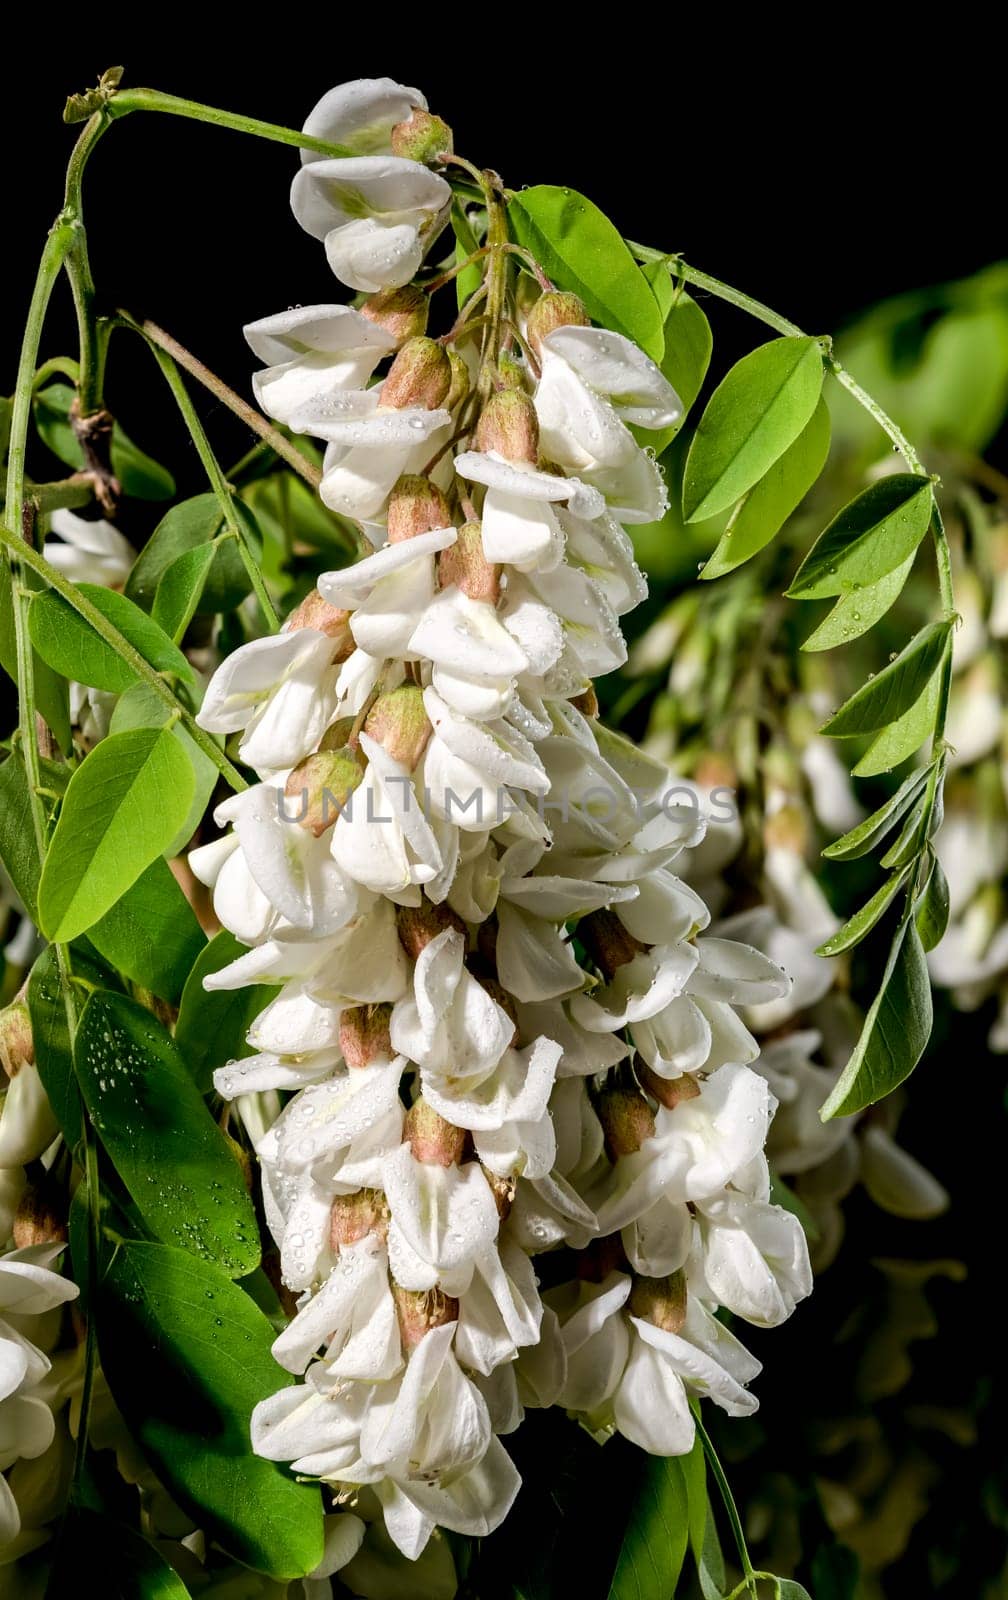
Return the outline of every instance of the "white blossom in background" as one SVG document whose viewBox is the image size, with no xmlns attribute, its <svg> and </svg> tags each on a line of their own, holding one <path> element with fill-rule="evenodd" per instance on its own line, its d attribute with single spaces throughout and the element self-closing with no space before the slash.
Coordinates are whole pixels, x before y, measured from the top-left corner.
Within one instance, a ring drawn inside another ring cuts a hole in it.
<svg viewBox="0 0 1008 1600">
<path fill-rule="evenodd" d="M 720 1307 L 761 1327 L 779 1324 L 812 1286 L 804 1234 L 794 1217 L 771 1204 L 764 1144 L 776 1104 L 750 1021 L 791 991 L 778 954 L 720 927 L 677 869 L 701 846 L 707 822 L 697 794 L 599 722 L 592 680 L 627 658 L 618 618 L 645 593 L 623 525 L 660 516 L 666 493 L 653 459 L 629 430 L 667 428 L 682 410 L 659 368 L 623 336 L 592 328 L 578 299 L 547 290 L 523 319 L 525 360 L 509 354 L 479 411 L 458 411 L 467 387 L 456 352 L 430 337 L 411 279 L 448 195 L 444 181 L 402 151 L 436 159 L 448 137 L 416 91 L 372 79 L 327 94 L 305 130 L 354 154 L 307 160 L 293 188 L 297 218 L 322 239 L 337 276 L 370 296 L 351 312 L 316 306 L 250 325 L 259 399 L 276 417 L 326 442 L 321 498 L 363 524 L 374 551 L 352 567 L 326 574 L 277 636 L 241 648 L 215 674 L 199 716 L 204 728 L 241 737 L 240 754 L 262 781 L 218 808 L 222 836 L 191 855 L 221 922 L 249 948 L 207 986 L 280 985 L 248 1035 L 254 1054 L 217 1071 L 216 1089 L 239 1106 L 260 1158 L 265 1212 L 296 1312 L 273 1346 L 279 1364 L 302 1380 L 259 1405 L 252 1421 L 255 1450 L 325 1484 L 366 1518 L 381 1509 L 385 1535 L 410 1561 L 433 1561 L 435 1527 L 482 1537 L 502 1522 L 520 1486 L 503 1441 L 530 1406 L 564 1405 L 602 1438 L 615 1429 L 656 1453 L 679 1454 L 692 1446 L 691 1396 L 708 1395 L 732 1414 L 751 1412 L 757 1363 L 715 1316 Z M 564 1248 L 572 1282 L 540 1295 L 535 1256 Z"/>
</svg>

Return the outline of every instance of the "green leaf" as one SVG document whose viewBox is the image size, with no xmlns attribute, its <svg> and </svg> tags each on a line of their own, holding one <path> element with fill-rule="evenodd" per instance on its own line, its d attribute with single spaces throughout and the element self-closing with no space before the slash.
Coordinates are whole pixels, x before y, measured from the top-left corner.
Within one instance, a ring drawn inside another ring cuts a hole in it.
<svg viewBox="0 0 1008 1600">
<path fill-rule="evenodd" d="M 75 1072 L 91 1118 L 107 1152 L 148 1228 L 157 1237 L 218 1265 L 231 1277 L 241 1276 L 258 1266 L 260 1251 L 255 1214 L 240 1165 L 205 1104 L 172 1037 L 149 1011 L 126 996 L 100 991 L 89 998 L 79 1022 L 74 1048 Z"/>
<path fill-rule="evenodd" d="M 71 744 L 67 683 L 33 651 L 36 707 L 53 733 L 61 750 L 67 754 Z M 19 680 L 11 571 L 9 563 L 4 557 L 0 562 L 0 665 L 16 686 Z M 25 572 L 23 579 L 25 587 L 36 584 L 34 574 Z"/>
<path fill-rule="evenodd" d="M 932 853 L 930 871 L 923 891 L 917 902 L 915 912 L 917 928 L 923 948 L 927 952 L 935 948 L 945 934 L 949 919 L 949 886 L 940 861 Z"/>
<path fill-rule="evenodd" d="M 822 726 L 821 732 L 832 737 L 847 737 L 887 729 L 915 705 L 939 667 L 950 640 L 952 625 L 950 620 L 927 625 L 917 633 L 894 660 L 857 690 Z"/>
<path fill-rule="evenodd" d="M 246 1036 L 256 1016 L 278 992 L 277 986 L 259 985 L 232 991 L 205 991 L 202 985 L 205 977 L 220 970 L 245 953 L 247 949 L 225 930 L 217 934 L 200 953 L 185 983 L 175 1033 L 176 1043 L 186 1060 L 197 1086 L 205 1093 L 212 1087 L 213 1071 L 231 1061 L 253 1053 L 246 1043 Z"/>
<path fill-rule="evenodd" d="M 57 1551 L 46 1594 L 54 1598 L 76 1593 L 101 1595 L 101 1600 L 190 1600 L 189 1590 L 154 1545 L 125 1523 L 81 1506 L 71 1506 L 56 1546 Z"/>
<path fill-rule="evenodd" d="M 178 742 L 191 766 L 194 780 L 194 793 L 186 818 L 163 852 L 169 858 L 181 852 L 191 839 L 203 816 L 217 783 L 219 772 L 214 762 L 199 748 L 181 723 L 176 722 L 171 725 L 172 735 Z M 159 696 L 144 683 L 135 684 L 118 700 L 108 727 L 111 733 L 123 733 L 135 728 L 160 728 L 168 723 L 171 713 Z"/>
<path fill-rule="evenodd" d="M 451 221 L 456 243 L 455 264 L 467 259 L 479 248 L 479 242 L 468 214 L 461 201 L 456 199 L 452 206 Z M 455 280 L 457 305 L 460 309 L 481 284 L 483 275 L 480 262 L 474 262 L 459 273 Z"/>
<path fill-rule="evenodd" d="M 170 1003 L 177 1005 L 187 973 L 207 941 L 193 910 L 165 860 L 158 857 L 107 913 L 87 931 L 89 940 L 109 964 L 133 982 Z"/>
<path fill-rule="evenodd" d="M 689 1534 L 688 1498 L 682 1469 L 678 1458 L 651 1457 L 648 1462 L 630 1512 L 609 1593 L 609 1600 L 666 1600 L 674 1593 L 685 1557 Z"/>
<path fill-rule="evenodd" d="M 808 1592 L 800 1583 L 792 1579 L 776 1579 L 777 1589 L 776 1600 L 813 1600 Z"/>
<path fill-rule="evenodd" d="M 898 790 L 875 811 L 823 850 L 824 857 L 831 859 L 855 859 L 870 853 L 909 809 L 927 780 L 931 770 L 930 763 L 927 768 L 911 773 L 900 786 Z"/>
<path fill-rule="evenodd" d="M 152 609 L 153 618 L 171 639 L 179 643 L 200 605 L 209 572 L 217 556 L 212 545 L 202 545 L 182 553 L 167 567 L 159 580 Z"/>
<path fill-rule="evenodd" d="M 60 1129 L 70 1149 L 75 1151 L 83 1140 L 83 1124 L 73 1065 L 73 1056 L 61 976 L 54 948 L 50 946 L 43 951 L 33 965 L 28 984 L 27 999 L 32 1028 L 36 1065 Z M 73 967 L 91 981 L 103 981 L 96 971 L 87 969 L 81 958 L 74 956 Z"/>
<path fill-rule="evenodd" d="M 852 770 L 855 776 L 871 776 L 890 771 L 914 754 L 932 734 L 934 729 L 941 678 L 941 672 L 935 672 L 923 694 L 900 718 L 882 731 Z"/>
<path fill-rule="evenodd" d="M 179 744 L 169 730 L 140 729 L 110 736 L 100 742 L 71 777 L 42 871 L 38 894 L 39 919 L 44 932 L 55 942 L 68 942 L 101 918 L 175 836 L 187 817 L 194 790 L 193 770 Z"/>
<path fill-rule="evenodd" d="M 787 593 L 790 597 L 805 600 L 831 598 L 873 583 L 900 567 L 913 555 L 927 531 L 933 507 L 932 481 L 917 474 L 901 473 L 879 479 L 845 507 L 827 527 L 805 559 Z"/>
<path fill-rule="evenodd" d="M 698 1552 L 694 1546 L 694 1555 L 697 1567 L 697 1573 L 703 1600 L 722 1600 L 727 1588 L 727 1583 L 724 1559 L 721 1550 L 713 1511 L 708 1500 L 707 1516 L 702 1547 Z"/>
<path fill-rule="evenodd" d="M 912 553 L 905 562 L 872 584 L 861 588 L 855 588 L 841 596 L 827 617 L 803 643 L 802 649 L 809 652 L 825 650 L 851 641 L 867 632 L 891 607 L 902 591 L 914 563 L 916 553 Z"/>
<path fill-rule="evenodd" d="M 904 867 L 888 878 L 864 905 L 846 921 L 834 935 L 818 947 L 817 954 L 824 957 L 836 956 L 856 946 L 878 922 L 892 903 L 907 878 L 909 867 Z"/>
<path fill-rule="evenodd" d="M 174 497 L 175 483 L 170 473 L 143 453 L 129 438 L 119 424 L 114 423 L 110 448 L 110 464 L 126 496 L 149 500 L 164 500 Z M 69 421 L 70 408 L 75 398 L 75 391 L 68 384 L 56 383 L 46 387 L 34 396 L 33 409 L 36 430 L 43 441 L 58 458 L 77 471 L 85 467 L 83 452 Z"/>
<path fill-rule="evenodd" d="M 51 590 L 34 597 L 29 614 L 29 631 L 38 654 L 65 678 L 118 694 L 137 682 L 136 673 L 68 602 Z M 193 687 L 197 681 L 190 663 L 163 629 L 128 598 L 102 586 L 82 583 L 76 587 L 158 672 L 171 673 Z"/>
<path fill-rule="evenodd" d="M 158 586 L 165 571 L 183 554 L 218 538 L 225 529 L 220 507 L 215 494 L 206 493 L 179 503 L 168 511 L 137 558 L 125 585 L 125 594 L 145 611 L 152 611 Z M 233 610 L 250 593 L 251 585 L 234 538 L 221 538 L 215 549 L 215 558 L 201 595 L 200 610 L 207 613 Z M 242 522 L 253 556 L 260 558 L 262 550 L 262 540 L 253 514 L 236 498 L 233 503 L 236 514 Z"/>
<path fill-rule="evenodd" d="M 673 289 L 666 262 L 645 264 L 641 269 L 651 285 L 664 318 L 663 330 L 665 347 L 660 367 L 682 401 L 683 413 L 679 420 L 668 428 L 659 430 L 640 430 L 637 438 L 660 456 L 679 432 L 701 389 L 710 362 L 713 341 L 709 322 L 699 305 L 683 289 Z"/>
<path fill-rule="evenodd" d="M 253 1455 L 249 1438 L 250 1415 L 258 1402 L 294 1381 L 279 1369 L 270 1352 L 275 1330 L 250 1299 L 215 1266 L 164 1245 L 128 1242 L 119 1246 L 100 1286 L 98 1326 L 102 1368 L 119 1409 L 152 1466 L 173 1497 L 234 1558 L 281 1581 L 308 1574 L 321 1560 L 323 1549 L 322 1505 L 318 1487 L 297 1483 L 286 1469 Z"/>
<path fill-rule="evenodd" d="M 926 790 L 918 799 L 907 815 L 898 837 L 881 858 L 881 866 L 887 870 L 903 867 L 920 854 L 929 824 L 929 809 Z"/>
<path fill-rule="evenodd" d="M 543 185 L 518 192 L 507 205 L 509 223 L 516 242 L 528 248 L 558 288 L 578 293 L 595 322 L 627 335 L 657 362 L 664 356 L 663 318 L 651 287 L 613 223 L 589 200 L 572 189 Z"/>
<path fill-rule="evenodd" d="M 821 474 L 829 452 L 830 434 L 829 410 L 821 397 L 812 417 L 801 433 L 738 504 L 730 520 L 726 531 L 701 574 L 704 579 L 717 578 L 733 570 L 766 546 L 792 514 Z"/>
<path fill-rule="evenodd" d="M 686 464 L 683 493 L 683 512 L 688 522 L 704 519 L 730 506 L 757 483 L 809 424 L 819 401 L 823 380 L 823 362 L 820 344 L 810 337 L 781 337 L 756 348 L 733 367 L 715 390 L 697 426 Z"/>
<path fill-rule="evenodd" d="M 114 970 L 173 1004 L 177 1003 L 186 976 L 206 941 L 194 913 L 165 861 L 157 858 L 89 932 L 89 940 Z M 20 760 L 12 756 L 0 769 L 0 859 L 33 919 L 38 922 L 37 903 L 40 868 L 28 804 L 27 776 Z M 42 776 L 47 788 L 61 794 L 69 780 L 69 769 L 43 761 Z"/>
<path fill-rule="evenodd" d="M 925 955 L 915 923 L 910 919 L 902 921 L 894 939 L 879 990 L 867 1014 L 860 1038 L 841 1076 L 821 1110 L 821 1120 L 857 1112 L 885 1097 L 913 1071 L 927 1044 L 932 1024 L 932 997 Z"/>
</svg>

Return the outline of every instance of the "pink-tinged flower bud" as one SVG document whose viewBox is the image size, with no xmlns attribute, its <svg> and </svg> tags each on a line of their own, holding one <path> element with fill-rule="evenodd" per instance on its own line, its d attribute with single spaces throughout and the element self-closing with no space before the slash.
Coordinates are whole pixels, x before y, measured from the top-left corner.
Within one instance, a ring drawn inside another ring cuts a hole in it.
<svg viewBox="0 0 1008 1600">
<path fill-rule="evenodd" d="M 507 1220 L 513 1204 L 517 1186 L 517 1178 L 513 1176 L 500 1177 L 484 1167 L 483 1170 L 486 1181 L 493 1195 L 499 1218 L 503 1222 Z"/>
<path fill-rule="evenodd" d="M 445 156 L 451 154 L 453 147 L 453 136 L 451 128 L 440 117 L 420 108 L 414 108 L 409 118 L 395 125 L 391 132 L 392 153 L 396 156 L 431 166 L 441 165 Z"/>
<path fill-rule="evenodd" d="M 589 684 L 583 692 L 571 699 L 571 705 L 588 719 L 598 718 L 600 709 L 598 698 L 593 684 Z"/>
<path fill-rule="evenodd" d="M 539 423 L 532 400 L 523 390 L 503 389 L 491 395 L 480 417 L 476 432 L 476 448 L 483 453 L 494 452 L 510 461 L 522 462 L 533 466 L 537 465 L 539 452 Z"/>
<path fill-rule="evenodd" d="M 633 960 L 636 956 L 650 948 L 631 935 L 614 912 L 607 910 L 599 910 L 582 918 L 578 925 L 578 935 L 590 958 L 609 980 L 619 968 Z"/>
<path fill-rule="evenodd" d="M 382 407 L 393 409 L 417 407 L 433 410 L 443 406 L 451 387 L 452 377 L 451 365 L 447 353 L 439 343 L 423 335 L 409 339 L 400 349 L 381 387 L 379 402 Z"/>
<path fill-rule="evenodd" d="M 464 921 L 445 904 L 436 905 L 422 897 L 419 907 L 397 907 L 396 918 L 399 940 L 410 959 L 415 961 L 426 945 L 446 929 L 451 928 L 466 937 L 466 927 Z"/>
<path fill-rule="evenodd" d="M 614 1087 L 604 1089 L 598 1097 L 596 1109 L 603 1130 L 606 1150 L 611 1161 L 636 1152 L 655 1132 L 655 1116 L 648 1102 L 638 1090 L 631 1088 Z"/>
<path fill-rule="evenodd" d="M 351 611 L 331 606 L 317 591 L 313 590 L 291 614 L 286 625 L 286 631 L 298 631 L 310 627 L 334 640 L 333 662 L 342 662 L 352 654 L 355 645 L 349 624 Z"/>
<path fill-rule="evenodd" d="M 438 1287 L 427 1290 L 407 1290 L 393 1280 L 391 1286 L 403 1349 L 409 1355 L 430 1331 L 458 1319 L 459 1301 L 448 1296 Z"/>
<path fill-rule="evenodd" d="M 0 1062 L 8 1079 L 12 1080 L 23 1067 L 32 1064 L 35 1058 L 31 1021 L 27 1005 L 23 1000 L 17 999 L 0 1012 Z"/>
<path fill-rule="evenodd" d="M 414 771 L 423 755 L 433 730 L 424 708 L 423 693 L 418 685 L 407 683 L 380 695 L 367 715 L 364 725 L 364 732 L 382 746 L 387 753 L 409 771 Z"/>
<path fill-rule="evenodd" d="M 387 1236 L 389 1211 L 384 1195 L 380 1190 L 364 1188 L 350 1194 L 338 1195 L 333 1199 L 330 1216 L 330 1242 L 334 1250 L 357 1243 L 373 1234 L 377 1234 L 383 1239 Z"/>
<path fill-rule="evenodd" d="M 451 411 L 458 407 L 468 397 L 471 387 L 469 370 L 461 356 L 455 350 L 448 350 L 448 357 L 451 370 L 451 384 L 444 403 L 445 409 Z"/>
<path fill-rule="evenodd" d="M 360 314 L 384 330 L 400 347 L 408 341 L 421 336 L 426 332 L 429 310 L 429 297 L 414 285 L 407 285 L 401 288 L 380 291 L 367 297 L 358 308 Z"/>
<path fill-rule="evenodd" d="M 577 1252 L 577 1278 L 583 1282 L 601 1283 L 614 1271 L 628 1272 L 630 1269 L 619 1232 L 592 1240 L 584 1250 Z"/>
<path fill-rule="evenodd" d="M 452 526 L 451 512 L 445 495 L 431 480 L 423 476 L 406 474 L 399 477 L 390 494 L 387 510 L 388 542 L 393 545 L 435 530 Z"/>
<path fill-rule="evenodd" d="M 662 1077 L 645 1064 L 642 1060 L 638 1060 L 635 1069 L 637 1078 L 645 1092 L 667 1109 L 673 1109 L 680 1103 L 697 1098 L 701 1093 L 699 1080 L 691 1073 L 685 1072 L 675 1078 L 670 1079 Z"/>
<path fill-rule="evenodd" d="M 542 341 L 559 328 L 565 326 L 590 326 L 591 322 L 583 302 L 573 293 L 553 290 L 543 293 L 529 311 L 526 326 L 526 338 L 537 354 L 541 349 Z"/>
<path fill-rule="evenodd" d="M 285 785 L 285 813 L 290 821 L 294 821 L 318 837 L 336 822 L 345 803 L 364 778 L 365 767 L 358 752 L 348 747 L 337 749 L 321 749 L 308 757 L 290 772 Z"/>
<path fill-rule="evenodd" d="M 390 1036 L 391 1005 L 382 1004 L 367 1004 L 348 1008 L 341 1013 L 339 1025 L 339 1044 L 346 1065 L 352 1070 L 365 1068 L 378 1059 L 390 1059 L 393 1055 Z"/>
<path fill-rule="evenodd" d="M 501 387 L 506 390 L 524 390 L 527 375 L 522 363 L 509 352 L 503 350 L 498 357 L 497 372 L 497 378 Z"/>
<path fill-rule="evenodd" d="M 454 1126 L 433 1109 L 421 1096 L 408 1111 L 404 1120 L 404 1141 L 410 1144 L 414 1159 L 426 1165 L 436 1165 L 447 1168 L 461 1163 L 465 1150 L 468 1135 L 465 1130 Z"/>
<path fill-rule="evenodd" d="M 500 565 L 487 561 L 484 551 L 480 523 L 468 521 L 459 531 L 456 543 L 438 555 L 438 575 L 442 587 L 456 586 L 471 599 L 496 604 L 500 594 Z"/>
<path fill-rule="evenodd" d="M 38 1183 L 29 1183 L 23 1193 L 13 1220 L 12 1233 L 14 1246 L 19 1249 L 32 1246 L 65 1241 L 68 1236 L 68 1195 L 47 1173 Z"/>
<path fill-rule="evenodd" d="M 661 1278 L 648 1278 L 634 1275 L 628 1306 L 630 1313 L 669 1333 L 679 1334 L 685 1321 L 687 1308 L 687 1290 L 685 1273 L 681 1270 Z"/>
</svg>

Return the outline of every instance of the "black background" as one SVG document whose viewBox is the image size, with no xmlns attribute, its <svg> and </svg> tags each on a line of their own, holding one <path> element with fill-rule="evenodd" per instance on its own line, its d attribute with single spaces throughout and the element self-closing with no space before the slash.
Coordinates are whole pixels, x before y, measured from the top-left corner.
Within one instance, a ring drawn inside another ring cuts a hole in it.
<svg viewBox="0 0 1008 1600">
<path fill-rule="evenodd" d="M 74 40 L 39 38 L 35 69 L 9 72 L 2 91 L 5 159 L 0 391 L 10 393 L 22 321 L 46 228 L 59 207 L 64 163 L 75 133 L 60 121 L 65 94 L 92 85 L 102 68 L 123 61 L 127 79 L 294 126 L 335 82 L 361 75 L 387 74 L 420 87 L 454 128 L 457 149 L 500 171 L 509 185 L 559 181 L 588 193 L 627 233 L 672 251 L 764 299 L 818 335 L 889 294 L 958 277 L 1006 254 L 997 53 L 948 34 L 924 40 L 922 55 L 880 41 L 878 17 L 866 33 L 846 10 L 818 15 L 814 38 L 787 29 L 756 47 L 723 12 L 699 41 L 670 13 L 649 42 L 639 12 L 600 19 L 595 39 L 584 22 L 523 4 L 489 43 L 468 14 L 452 28 L 432 11 L 407 24 L 375 6 L 366 43 L 346 20 L 281 14 L 214 49 L 161 21 L 138 46 L 90 19 Z M 286 204 L 295 151 L 175 119 L 137 114 L 110 129 L 90 164 L 84 194 L 101 309 L 120 305 L 159 321 L 245 394 L 254 363 L 241 336 L 242 323 L 292 304 L 341 298 L 319 245 L 298 229 Z M 932 1403 L 974 1405 L 990 1361 L 973 1347 L 992 1264 L 984 1221 L 984 1180 L 1003 1150 L 1002 1062 L 982 1058 L 987 1013 L 973 1023 L 949 1018 L 915 1082 L 906 1140 L 950 1186 L 957 1202 L 944 1221 L 915 1233 L 858 1201 L 850 1213 L 851 1253 L 970 1256 L 972 1284 L 937 1294 L 944 1345 L 915 1347 L 919 1383 Z M 818 1306 L 774 1338 L 762 1389 L 769 1429 L 803 1472 L 802 1413 L 830 1387 L 832 1337 L 849 1308 L 833 1301 L 828 1278 Z M 191 448 L 143 353 L 114 345 L 108 400 L 137 442 L 172 467 L 185 493 L 204 487 Z M 945 1488 L 945 1526 L 962 1577 L 999 1559 L 983 1545 L 984 1453 L 1003 1463 L 1003 1448 L 954 1453 Z M 75 333 L 67 295 L 60 291 L 42 354 L 73 353 Z M 925 1593 L 936 1574 L 924 1542 L 902 1566 L 897 1593 Z M 226 413 L 210 404 L 203 410 L 225 457 L 246 443 Z M 745 335 L 733 312 L 718 307 L 714 338 L 722 362 Z M 948 1081 L 948 1054 L 963 1055 L 968 1079 L 957 1094 Z M 855 1304 L 862 1289 L 856 1273 L 846 1283 Z"/>
</svg>

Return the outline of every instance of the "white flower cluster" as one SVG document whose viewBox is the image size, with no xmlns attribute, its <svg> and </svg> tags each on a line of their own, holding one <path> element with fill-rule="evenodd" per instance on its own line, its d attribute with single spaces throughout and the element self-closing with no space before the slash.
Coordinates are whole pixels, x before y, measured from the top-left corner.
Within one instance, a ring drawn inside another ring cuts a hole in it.
<svg viewBox="0 0 1008 1600">
<path fill-rule="evenodd" d="M 527 314 L 521 358 L 506 351 L 485 400 L 455 350 L 425 336 L 425 296 L 404 281 L 417 267 L 425 217 L 443 202 L 439 179 L 376 156 L 310 163 L 295 183 L 295 209 L 306 220 L 308 190 L 332 209 L 309 212 L 340 277 L 375 294 L 360 307 L 305 307 L 253 325 L 249 343 L 271 366 L 256 379 L 260 402 L 297 429 L 327 441 L 322 498 L 365 526 L 374 552 L 346 570 L 325 574 L 278 635 L 239 648 L 213 677 L 199 719 L 206 729 L 240 736 L 239 753 L 262 780 L 217 809 L 227 832 L 189 857 L 223 924 L 251 948 L 206 986 L 283 985 L 249 1032 L 255 1054 L 220 1070 L 215 1084 L 257 1123 L 265 1210 L 298 1311 L 274 1346 L 279 1363 L 305 1380 L 260 1405 L 252 1423 L 256 1450 L 349 1494 L 372 1485 L 396 1546 L 415 1559 L 437 1525 L 478 1536 L 501 1523 L 520 1481 L 501 1441 L 530 1406 L 562 1405 L 602 1438 L 615 1428 L 657 1454 L 683 1453 L 694 1440 L 689 1396 L 709 1395 L 734 1415 L 756 1408 L 745 1386 L 759 1366 L 715 1313 L 722 1308 L 763 1327 L 781 1322 L 812 1286 L 804 1235 L 795 1218 L 771 1204 L 764 1143 L 775 1103 L 736 1005 L 769 1003 L 789 987 L 780 967 L 748 944 L 709 935 L 706 904 L 670 870 L 704 833 L 703 813 L 679 802 L 666 769 L 599 725 L 591 680 L 626 659 L 618 618 L 645 593 L 622 523 L 658 516 L 665 498 L 658 468 L 630 430 L 672 424 L 680 403 L 658 368 L 623 336 L 592 327 L 575 297 L 546 291 Z M 351 148 L 397 147 L 397 121 L 423 102 L 385 79 L 333 91 L 307 127 Z M 532 1257 L 550 1251 L 554 1287 L 541 1294 Z M 383 356 L 395 354 L 386 377 L 364 388 Z"/>
</svg>

